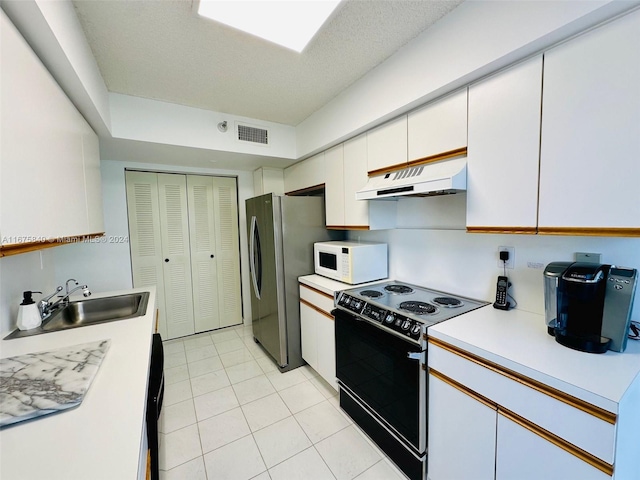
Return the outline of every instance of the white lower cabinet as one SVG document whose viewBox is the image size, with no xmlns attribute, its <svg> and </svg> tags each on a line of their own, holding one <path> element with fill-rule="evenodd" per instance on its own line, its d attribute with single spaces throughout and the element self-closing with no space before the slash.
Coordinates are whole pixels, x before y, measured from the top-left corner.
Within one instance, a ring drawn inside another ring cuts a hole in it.
<svg viewBox="0 0 640 480">
<path fill-rule="evenodd" d="M 490 480 L 494 479 L 495 464 L 496 409 L 476 399 L 433 375 L 429 375 L 429 412 L 428 435 L 429 442 L 428 457 L 428 479 L 433 480 Z"/>
<path fill-rule="evenodd" d="M 336 377 L 335 348 L 335 319 L 330 313 L 333 308 L 333 297 L 300 283 L 300 310 L 302 357 L 318 374 L 336 390 L 338 389 Z"/>
<path fill-rule="evenodd" d="M 570 453 L 499 413 L 497 420 L 496 455 L 496 480 L 538 480 L 542 479 L 551 480 L 577 479 L 582 480 L 605 480 L 611 477 Z"/>
<path fill-rule="evenodd" d="M 429 374 L 428 413 L 428 480 L 573 480 L 640 479 L 640 470 L 629 476 L 626 447 L 622 446 L 621 424 L 618 416 L 561 391 L 509 370 L 475 355 L 437 340 L 430 339 L 428 352 Z"/>
</svg>

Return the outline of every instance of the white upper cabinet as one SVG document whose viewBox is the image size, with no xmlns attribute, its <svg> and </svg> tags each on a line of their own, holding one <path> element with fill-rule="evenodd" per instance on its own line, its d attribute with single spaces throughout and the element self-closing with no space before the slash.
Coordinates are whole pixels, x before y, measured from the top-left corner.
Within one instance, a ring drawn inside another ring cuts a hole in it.
<svg viewBox="0 0 640 480">
<path fill-rule="evenodd" d="M 462 154 L 467 146 L 467 88 L 430 104 L 408 115 L 408 162 L 423 160 L 433 158 L 434 160 Z"/>
<path fill-rule="evenodd" d="M 277 195 L 281 195 L 284 194 L 284 173 L 283 169 L 277 168 L 261 167 L 253 172 L 254 182 L 254 196 L 260 196 L 269 193 L 273 193 Z"/>
<path fill-rule="evenodd" d="M 343 227 L 345 224 L 345 186 L 344 163 L 344 152 L 343 143 L 326 151 L 324 157 L 326 171 L 325 196 L 326 227 Z"/>
<path fill-rule="evenodd" d="M 288 167 L 284 171 L 284 191 L 288 194 L 323 186 L 325 184 L 327 171 L 324 162 L 324 151 L 318 154 Z"/>
<path fill-rule="evenodd" d="M 345 225 L 353 229 L 370 227 L 370 222 L 369 209 L 370 205 L 370 201 L 360 201 L 355 198 L 356 192 L 365 186 L 368 180 L 367 171 L 367 135 L 363 134 L 344 143 L 344 184 L 345 206 Z"/>
<path fill-rule="evenodd" d="M 467 230 L 475 232 L 535 233 L 537 224 L 539 154 L 542 84 L 542 56 L 537 56 L 497 74 L 469 88 L 467 178 Z"/>
<path fill-rule="evenodd" d="M 104 231 L 104 225 L 103 202 L 100 167 L 99 141 L 97 136 L 87 124 L 82 137 L 84 168 L 84 181 L 85 185 L 88 223 L 87 233 L 99 233 Z"/>
<path fill-rule="evenodd" d="M 1 232 L 3 246 L 40 241 L 44 239 L 71 237 L 103 232 L 102 205 L 99 164 L 98 138 L 13 25 L 2 11 L 0 19 L 2 69 L 1 67 L 1 132 L 2 142 L 0 156 L 2 174 L 1 187 Z"/>
<path fill-rule="evenodd" d="M 574 39 L 545 53 L 540 176 L 539 232 L 546 233 L 613 235 L 640 235 L 640 171 L 638 160 L 640 147 L 640 11 L 636 11 Z"/>
<path fill-rule="evenodd" d="M 403 116 L 368 132 L 367 133 L 367 169 L 369 174 L 390 168 L 396 168 L 406 166 L 407 160 L 407 117 Z"/>
<path fill-rule="evenodd" d="M 364 186 L 368 180 L 367 171 L 367 136 L 363 134 L 325 152 L 326 180 L 325 191 L 326 213 L 326 224 L 328 228 L 349 229 L 369 229 L 369 202 L 356 200 L 355 193 Z"/>
</svg>

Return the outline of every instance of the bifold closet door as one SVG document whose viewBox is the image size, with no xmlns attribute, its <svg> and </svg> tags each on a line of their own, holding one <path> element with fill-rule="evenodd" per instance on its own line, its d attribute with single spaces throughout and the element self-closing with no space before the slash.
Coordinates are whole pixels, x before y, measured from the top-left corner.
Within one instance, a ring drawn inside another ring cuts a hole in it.
<svg viewBox="0 0 640 480">
<path fill-rule="evenodd" d="M 241 306 L 237 195 L 236 178 L 189 175 L 187 179 L 193 288 L 195 323 L 196 332 L 204 331 L 242 323 Z"/>
<path fill-rule="evenodd" d="M 166 322 L 166 315 L 162 248 L 161 241 L 157 175 L 153 173 L 126 171 L 125 175 L 126 179 L 127 204 L 133 280 L 133 286 L 138 287 L 156 286 L 157 307 L 159 315 L 158 320 L 158 331 L 164 339 L 168 338 Z"/>
<path fill-rule="evenodd" d="M 213 182 L 214 202 L 214 217 L 216 228 L 216 246 L 218 262 L 218 294 L 221 316 L 221 327 L 235 325 L 243 323 L 242 313 L 240 267 L 240 248 L 239 243 L 237 185 L 236 178 L 222 177 L 211 177 Z"/>
<path fill-rule="evenodd" d="M 160 226 L 162 245 L 167 331 L 169 339 L 188 335 L 195 333 L 194 320 L 189 232 L 189 223 L 187 205 L 187 193 L 186 176 L 177 174 L 157 174 L 158 182 Z"/>
<path fill-rule="evenodd" d="M 221 327 L 220 320 L 218 290 L 218 258 L 216 244 L 216 233 L 214 217 L 214 194 L 212 177 L 202 176 L 187 176 L 187 183 L 192 275 L 195 328 L 196 333 Z"/>
<path fill-rule="evenodd" d="M 144 172 L 126 172 L 127 196 L 134 287 L 157 285 L 158 305 L 160 313 L 158 330 L 166 340 L 242 323 L 237 194 L 236 178 Z"/>
</svg>

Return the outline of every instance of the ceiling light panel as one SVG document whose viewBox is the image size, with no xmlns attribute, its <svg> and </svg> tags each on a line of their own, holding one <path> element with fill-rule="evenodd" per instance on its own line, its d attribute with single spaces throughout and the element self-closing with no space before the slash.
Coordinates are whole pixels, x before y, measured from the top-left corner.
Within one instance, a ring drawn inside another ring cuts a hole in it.
<svg viewBox="0 0 640 480">
<path fill-rule="evenodd" d="M 341 0 L 283 0 L 279 1 L 267 0 L 199 0 L 198 14 L 288 48 L 297 52 L 302 51 L 339 4 Z"/>
</svg>

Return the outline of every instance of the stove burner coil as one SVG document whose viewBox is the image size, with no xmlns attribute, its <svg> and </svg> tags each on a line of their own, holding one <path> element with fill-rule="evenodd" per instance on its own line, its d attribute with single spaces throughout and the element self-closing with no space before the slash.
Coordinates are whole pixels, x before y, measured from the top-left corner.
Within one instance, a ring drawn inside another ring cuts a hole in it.
<svg viewBox="0 0 640 480">
<path fill-rule="evenodd" d="M 384 290 L 388 292 L 393 294 L 404 295 L 413 293 L 415 291 L 410 287 L 405 285 L 397 284 L 391 284 L 384 287 Z"/>
<path fill-rule="evenodd" d="M 456 298 L 452 297 L 442 296 L 444 297 L 437 297 L 433 299 L 433 302 L 437 304 L 446 308 L 457 308 L 463 306 L 463 302 Z"/>
<path fill-rule="evenodd" d="M 435 314 L 438 310 L 435 306 L 425 302 L 415 301 L 408 301 L 400 303 L 399 308 L 404 311 L 419 315 Z"/>
<path fill-rule="evenodd" d="M 361 295 L 365 297 L 374 299 L 382 297 L 384 294 L 381 292 L 377 290 L 365 290 L 360 292 L 360 296 Z"/>
</svg>

